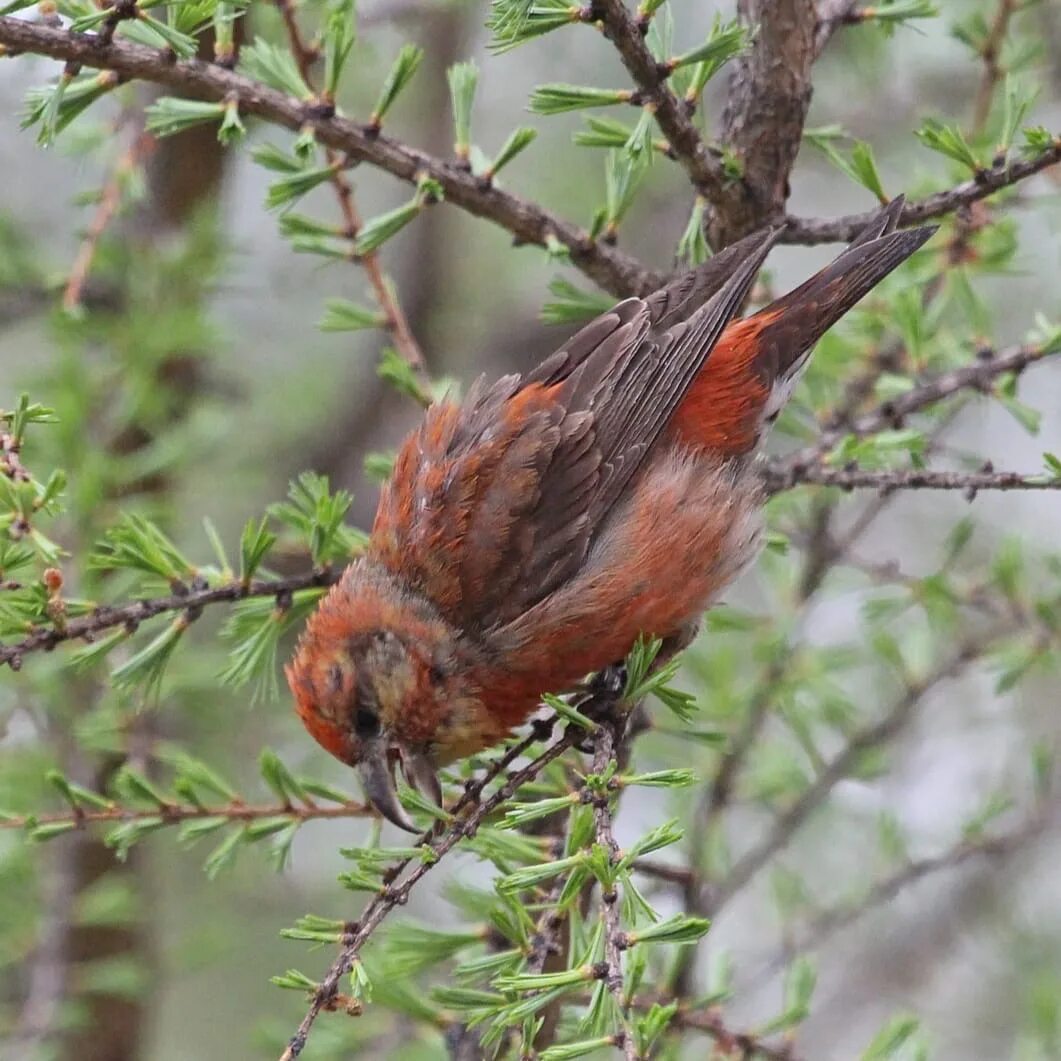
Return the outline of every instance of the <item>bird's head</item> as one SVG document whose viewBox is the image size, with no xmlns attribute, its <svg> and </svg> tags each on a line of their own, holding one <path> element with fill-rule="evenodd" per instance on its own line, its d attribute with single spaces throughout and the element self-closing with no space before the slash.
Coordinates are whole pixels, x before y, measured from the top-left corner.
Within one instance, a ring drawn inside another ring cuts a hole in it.
<svg viewBox="0 0 1061 1061">
<path fill-rule="evenodd" d="M 387 819 L 409 831 L 418 831 L 400 804 L 395 787 L 394 768 L 400 766 L 409 782 L 439 803 L 442 795 L 435 771 L 438 765 L 450 760 L 480 706 L 459 659 L 457 633 L 419 598 L 412 598 L 384 574 L 363 561 L 351 566 L 308 622 L 293 659 L 285 670 L 302 721 L 315 740 L 335 757 L 358 769 L 367 797 Z"/>
</svg>

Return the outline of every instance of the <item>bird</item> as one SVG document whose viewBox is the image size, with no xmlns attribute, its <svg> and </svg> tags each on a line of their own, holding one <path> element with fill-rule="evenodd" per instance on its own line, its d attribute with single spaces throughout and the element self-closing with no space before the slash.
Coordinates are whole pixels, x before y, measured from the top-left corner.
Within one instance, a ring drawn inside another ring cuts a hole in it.
<svg viewBox="0 0 1061 1061">
<path fill-rule="evenodd" d="M 461 401 L 447 397 L 432 405 L 398 451 L 390 480 L 382 489 L 370 541 L 310 616 L 285 673 L 307 732 L 328 752 L 359 771 L 366 797 L 385 818 L 406 831 L 418 831 L 397 797 L 395 768 L 418 790 L 441 803 L 438 769 L 501 741 L 537 711 L 544 693 L 562 694 L 623 661 L 642 636 L 680 647 L 689 640 L 704 612 L 754 559 L 762 536 L 760 444 L 790 396 L 819 338 L 879 282 L 923 245 L 935 227 L 897 228 L 904 202 L 899 197 L 882 208 L 839 256 L 807 281 L 748 317 L 737 317 L 781 229 L 752 233 L 647 297 L 629 297 L 595 318 L 528 374 L 474 383 Z"/>
</svg>

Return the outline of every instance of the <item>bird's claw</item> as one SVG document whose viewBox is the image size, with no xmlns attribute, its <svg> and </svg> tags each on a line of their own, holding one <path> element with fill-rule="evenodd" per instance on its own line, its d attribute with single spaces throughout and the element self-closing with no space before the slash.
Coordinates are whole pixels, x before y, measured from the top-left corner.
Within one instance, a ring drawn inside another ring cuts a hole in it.
<svg viewBox="0 0 1061 1061">
<path fill-rule="evenodd" d="M 574 705 L 581 714 L 596 722 L 605 722 L 614 717 L 627 684 L 627 671 L 624 663 L 616 663 L 599 671 L 582 686 L 581 693 L 575 700 Z M 592 736 L 588 736 L 575 744 L 577 750 L 586 753 L 593 750 Z"/>
<path fill-rule="evenodd" d="M 627 683 L 627 670 L 624 663 L 616 663 L 596 673 L 586 687 L 586 698 L 578 705 L 581 712 L 591 719 L 600 720 L 607 718 L 615 709 L 621 699 Z"/>
</svg>

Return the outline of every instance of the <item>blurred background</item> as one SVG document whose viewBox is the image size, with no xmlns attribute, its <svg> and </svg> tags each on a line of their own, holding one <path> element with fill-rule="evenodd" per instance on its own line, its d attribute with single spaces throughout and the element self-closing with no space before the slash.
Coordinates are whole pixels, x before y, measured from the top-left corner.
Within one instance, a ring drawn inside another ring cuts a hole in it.
<svg viewBox="0 0 1061 1061">
<path fill-rule="evenodd" d="M 201 516 L 208 513 L 227 542 L 305 467 L 354 492 L 353 523 L 369 526 L 379 487 L 362 469 L 366 453 L 392 451 L 419 413 L 376 376 L 377 333 L 323 333 L 315 327 L 328 297 L 365 298 L 365 276 L 354 267 L 292 253 L 264 204 L 269 176 L 243 152 L 220 149 L 211 128 L 158 143 L 144 168 L 142 185 L 103 244 L 84 297 L 91 314 L 123 287 L 138 319 L 86 329 L 56 307 L 94 205 L 84 194 L 104 185 L 130 132 L 102 114 L 48 151 L 18 128 L 24 92 L 55 74 L 54 62 L 0 62 L 0 279 L 0 407 L 22 390 L 49 405 L 81 379 L 101 403 L 136 357 L 145 333 L 159 335 L 165 372 L 169 459 L 148 438 L 112 437 L 114 459 L 138 459 L 180 542 L 205 553 Z M 350 917 L 358 900 L 334 884 L 345 864 L 335 849 L 356 843 L 368 824 L 312 822 L 297 835 L 290 866 L 276 874 L 255 851 L 209 881 L 199 852 L 149 837 L 116 874 L 108 851 L 80 836 L 29 849 L 17 834 L 0 835 L 0 960 L 12 1017 L 28 993 L 47 1009 L 47 986 L 33 982 L 35 954 L 71 920 L 85 966 L 118 954 L 107 974 L 62 1004 L 61 1023 L 92 1017 L 99 1031 L 40 1057 L 175 1059 L 273 1056 L 301 1015 L 300 998 L 272 989 L 267 978 L 291 966 L 324 968 L 331 950 L 307 956 L 277 934 L 303 912 Z M 994 857 L 977 857 L 914 882 L 846 926 L 821 932 L 814 1011 L 798 1033 L 800 1056 L 826 1061 L 856 1057 L 890 1014 L 916 1012 L 939 1060 L 1061 1057 L 1061 840 L 1054 820 Z M 876 877 L 881 814 L 900 824 L 912 857 L 949 850 L 992 792 L 1027 793 L 1029 747 L 1061 738 L 1061 684 L 1055 674 L 1036 672 L 1003 698 L 991 673 L 975 671 L 935 690 L 889 750 L 886 770 L 838 785 L 830 802 L 717 918 L 700 969 L 724 951 L 733 957 L 736 998 L 725 1010 L 734 1026 L 749 1026 L 778 1008 L 786 961 L 784 946 L 822 911 L 852 903 Z M 579 115 L 540 119 L 524 113 L 533 86 L 553 80 L 624 86 L 628 80 L 609 44 L 591 32 L 563 32 L 500 57 L 489 52 L 485 4 L 366 0 L 344 110 L 362 115 L 399 44 L 412 39 L 426 47 L 425 63 L 388 121 L 395 135 L 436 155 L 450 155 L 452 132 L 444 69 L 473 56 L 481 67 L 474 139 L 497 146 L 516 123 L 537 125 L 539 138 L 505 176 L 505 185 L 584 225 L 603 194 L 602 155 L 570 146 Z M 467 381 L 533 365 L 571 330 L 538 320 L 550 280 L 561 273 L 586 290 L 589 282 L 455 208 L 439 205 L 387 243 L 382 255 L 434 376 Z M 890 38 L 869 27 L 839 33 L 818 65 L 809 127 L 838 126 L 873 145 L 887 192 L 942 185 L 947 170 L 911 133 L 928 114 L 967 125 L 982 70 L 948 28 L 977 4 L 944 0 L 942 17 L 900 29 Z M 261 704 L 216 686 L 218 617 L 207 616 L 151 718 L 163 738 L 181 740 L 253 791 L 261 745 L 274 746 L 288 763 L 353 789 L 348 773 L 307 740 L 284 693 Z M 897 499 L 858 548 L 862 559 L 917 575 L 933 570 L 958 519 L 975 518 L 974 561 L 985 566 L 1014 537 L 1030 557 L 1055 549 L 1061 506 L 1050 493 L 980 495 L 971 508 L 961 497 L 923 492 Z M 1016 250 L 1003 269 L 972 277 L 990 320 L 970 322 L 969 333 L 1000 346 L 1020 340 L 1039 314 L 1061 314 L 1061 223 L 1056 172 L 1030 181 L 1007 211 Z M 46 732 L 62 731 L 72 701 L 95 692 L 47 667 L 0 676 L 3 805 L 34 808 L 48 799 L 39 778 L 56 751 L 25 721 L 67 701 Z M 1028 374 L 1024 395 L 1043 415 L 1035 437 L 998 404 L 976 403 L 961 413 L 947 445 L 990 456 L 1000 468 L 1039 469 L 1042 451 L 1061 447 L 1061 375 L 1047 365 Z M 677 166 L 658 164 L 621 233 L 620 246 L 655 268 L 668 270 L 689 212 L 689 191 Z M 1021 40 L 1038 48 L 1030 73 L 1040 88 L 1033 121 L 1061 129 L 1061 4 L 1047 0 L 1021 13 Z M 872 198 L 805 143 L 793 174 L 791 212 L 827 217 L 872 207 Z M 439 1037 L 396 1025 L 380 1039 L 344 1027 L 326 1017 L 306 1057 L 445 1057 Z M 873 590 L 840 578 L 796 617 L 800 642 L 825 646 L 847 640 Z M 773 771 L 784 775 L 793 743 L 781 727 L 767 730 L 745 794 L 726 819 L 730 844 L 743 849 L 769 827 L 773 810 L 751 789 Z M 685 675 L 712 718 L 712 697 L 736 697 L 751 659 L 708 631 Z M 350 174 L 365 217 L 405 201 L 408 189 L 363 166 Z M 769 261 L 773 289 L 792 287 L 836 249 L 781 247 Z M 437 921 L 447 876 L 466 882 L 481 870 L 463 856 L 417 891 L 406 914 Z M 619 843 L 667 815 L 664 797 L 647 790 L 624 800 Z M 770 612 L 775 572 L 757 567 L 728 596 L 738 608 Z M 721 4 L 673 0 L 682 39 L 699 40 Z M 63 459 L 92 444 L 118 417 L 101 404 L 82 437 L 60 433 Z M 673 763 L 680 744 L 652 734 L 641 751 L 647 762 Z M 322 187 L 299 210 L 332 217 L 335 202 Z M 254 4 L 248 17 L 265 33 L 279 25 L 272 6 Z M 76 904 L 50 911 L 47 897 L 79 879 Z M 863 675 L 847 688 L 855 703 L 876 693 Z M 708 88 L 707 119 L 716 116 L 725 76 Z M 709 773 L 715 752 L 680 750 Z M 251 124 L 251 143 L 280 136 Z M 853 518 L 865 498 L 844 501 Z M 797 564 L 795 553 L 767 564 Z"/>
</svg>

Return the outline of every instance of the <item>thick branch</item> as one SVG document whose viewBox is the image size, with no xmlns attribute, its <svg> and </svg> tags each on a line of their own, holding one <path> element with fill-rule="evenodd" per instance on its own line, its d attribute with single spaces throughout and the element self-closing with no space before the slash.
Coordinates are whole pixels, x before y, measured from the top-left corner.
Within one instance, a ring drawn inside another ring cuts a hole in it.
<svg viewBox="0 0 1061 1061">
<path fill-rule="evenodd" d="M 554 215 L 534 203 L 487 184 L 466 171 L 342 117 L 325 118 L 304 103 L 239 74 L 197 59 L 175 61 L 171 54 L 119 39 L 106 46 L 96 37 L 6 16 L 0 18 L 0 43 L 11 52 L 31 52 L 93 68 L 113 70 L 127 78 L 155 83 L 209 100 L 239 99 L 240 111 L 294 131 L 309 125 L 315 130 L 319 143 L 345 153 L 352 162 L 366 162 L 412 184 L 424 173 L 441 183 L 446 200 L 511 232 L 518 242 L 544 246 L 550 234 L 570 250 L 572 263 L 603 288 L 619 297 L 648 292 L 661 285 L 663 278 L 616 248 L 591 240 L 586 231 Z"/>
<path fill-rule="evenodd" d="M 32 1057 L 39 1055 L 43 1047 L 54 1039 L 62 1025 L 61 1016 L 64 1010 L 72 971 L 69 959 L 70 913 L 76 897 L 75 850 L 68 844 L 58 853 L 45 886 L 45 902 L 42 915 L 36 927 L 37 940 L 34 954 L 22 971 L 27 984 L 27 992 L 15 1025 L 6 1037 L 8 1048 L 21 1056 Z"/>
<path fill-rule="evenodd" d="M 711 245 L 719 248 L 782 216 L 789 191 L 789 176 L 801 145 L 804 123 L 812 95 L 811 69 L 816 55 L 815 36 L 818 20 L 813 0 L 739 0 L 738 9 L 743 20 L 756 30 L 751 49 L 735 60 L 729 82 L 729 92 L 722 119 L 721 141 L 734 153 L 742 168 L 743 179 L 728 186 L 724 200 L 717 203 L 710 227 Z"/>
</svg>

